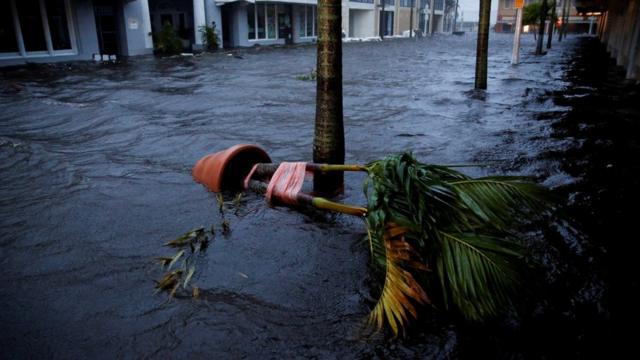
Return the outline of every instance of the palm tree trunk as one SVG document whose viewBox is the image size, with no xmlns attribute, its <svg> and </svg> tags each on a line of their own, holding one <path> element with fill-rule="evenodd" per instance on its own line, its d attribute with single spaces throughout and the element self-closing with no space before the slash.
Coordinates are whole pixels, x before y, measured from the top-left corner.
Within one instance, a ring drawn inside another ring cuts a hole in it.
<svg viewBox="0 0 640 360">
<path fill-rule="evenodd" d="M 477 43 L 476 68 L 475 85 L 475 89 L 487 89 L 487 65 L 489 33 L 489 26 L 491 6 L 491 0 L 480 0 L 480 6 L 479 23 Z"/>
<path fill-rule="evenodd" d="M 537 45 L 535 55 L 543 55 L 543 49 L 544 33 L 545 25 L 548 9 L 547 0 L 543 0 L 540 11 L 540 23 L 538 33 Z"/>
<path fill-rule="evenodd" d="M 343 122 L 342 73 L 341 0 L 318 0 L 318 6 L 317 79 L 315 133 L 313 151 L 313 160 L 317 163 L 344 164 L 345 155 L 344 133 Z M 314 175 L 314 190 L 321 194 L 334 194 L 343 187 L 343 172 L 332 172 L 324 173 L 320 172 Z"/>
</svg>

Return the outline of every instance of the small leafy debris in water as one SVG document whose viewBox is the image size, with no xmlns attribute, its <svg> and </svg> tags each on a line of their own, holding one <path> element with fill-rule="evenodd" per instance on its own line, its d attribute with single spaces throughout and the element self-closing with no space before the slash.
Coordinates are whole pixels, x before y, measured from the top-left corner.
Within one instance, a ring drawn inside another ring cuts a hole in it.
<svg viewBox="0 0 640 360">
<path fill-rule="evenodd" d="M 217 195 L 216 193 L 216 200 L 218 205 L 218 209 L 220 214 L 224 215 L 224 199 L 222 195 L 223 194 L 218 193 Z"/>
<path fill-rule="evenodd" d="M 248 275 L 245 274 L 241 272 L 238 272 L 238 276 L 239 275 L 244 278 L 248 279 L 249 278 Z"/>
<path fill-rule="evenodd" d="M 168 266 L 169 269 L 183 256 L 185 252 L 184 250 L 180 250 L 180 251 L 176 253 L 169 263 Z"/>
<path fill-rule="evenodd" d="M 195 266 L 191 266 L 188 271 L 183 284 L 183 288 L 186 289 L 188 284 L 192 277 L 195 271 Z"/>
<path fill-rule="evenodd" d="M 167 272 L 157 283 L 155 287 L 159 291 L 172 289 L 178 284 L 183 272 L 183 269 L 175 269 L 175 270 Z"/>
<path fill-rule="evenodd" d="M 239 206 L 242 200 L 243 194 L 243 193 L 239 192 L 241 193 L 236 193 L 238 194 L 234 197 L 233 204 L 235 207 Z"/>
<path fill-rule="evenodd" d="M 196 286 L 195 285 L 192 289 L 192 297 L 196 299 L 198 299 L 200 296 L 200 289 Z"/>
<path fill-rule="evenodd" d="M 161 291 L 165 291 L 169 292 L 169 297 L 173 297 L 179 289 L 181 284 L 184 290 L 187 290 L 188 285 L 196 271 L 194 254 L 205 250 L 209 243 L 209 239 L 205 231 L 203 226 L 190 231 L 183 235 L 175 239 L 164 244 L 166 246 L 174 247 L 179 249 L 172 257 L 157 257 L 156 259 L 163 267 L 167 267 L 167 271 L 160 280 L 156 282 L 156 286 L 157 292 Z M 181 264 L 178 269 L 171 270 L 177 263 Z M 199 294 L 199 290 L 193 290 L 194 294 Z M 191 250 L 187 253 L 186 246 Z M 212 235 L 214 235 L 214 230 L 212 226 Z"/>
<path fill-rule="evenodd" d="M 161 264 L 163 267 L 168 265 L 172 260 L 174 258 L 170 257 L 157 257 L 156 260 L 158 260 Z"/>
<path fill-rule="evenodd" d="M 231 231 L 230 226 L 230 222 L 226 219 L 222 222 L 221 227 L 222 225 L 222 231 L 223 235 L 228 235 L 230 232 Z"/>
<path fill-rule="evenodd" d="M 296 78 L 298 80 L 305 81 L 309 81 L 316 80 L 317 78 L 317 72 L 314 68 L 310 73 L 306 74 L 297 75 Z"/>
<path fill-rule="evenodd" d="M 164 244 L 165 246 L 176 247 L 182 247 L 187 245 L 195 239 L 204 235 L 204 229 L 205 228 L 202 227 L 192 230 L 181 236 L 175 239 Z"/>
</svg>

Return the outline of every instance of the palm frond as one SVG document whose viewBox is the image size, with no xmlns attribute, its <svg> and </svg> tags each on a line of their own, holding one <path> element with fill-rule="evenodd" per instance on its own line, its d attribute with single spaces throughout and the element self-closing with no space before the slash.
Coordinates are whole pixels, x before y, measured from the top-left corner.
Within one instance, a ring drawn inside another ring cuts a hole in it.
<svg viewBox="0 0 640 360">
<path fill-rule="evenodd" d="M 448 309 L 457 310 L 468 319 L 481 320 L 497 314 L 508 305 L 517 285 L 524 250 L 511 239 L 510 234 L 520 221 L 543 213 L 551 196 L 545 188 L 519 177 L 486 177 L 474 179 L 448 167 L 420 163 L 410 154 L 404 153 L 367 164 L 368 177 L 365 181 L 364 190 L 368 203 L 366 221 L 374 267 L 384 270 L 384 283 L 381 296 L 370 316 L 370 321 L 379 327 L 388 324 L 396 336 L 414 313 L 414 304 L 429 302 L 422 288 L 427 288 Z M 417 263 L 434 265 L 435 271 L 425 272 L 411 266 Z M 407 250 L 403 252 L 391 251 L 399 246 Z M 406 289 L 420 289 L 420 292 L 406 292 Z"/>
<path fill-rule="evenodd" d="M 410 317 L 417 318 L 418 314 L 414 303 L 422 305 L 429 303 L 429 299 L 420 285 L 413 276 L 405 267 L 421 270 L 427 270 L 426 265 L 418 260 L 417 255 L 410 245 L 403 238 L 408 229 L 390 223 L 383 238 L 384 256 L 386 260 L 385 277 L 384 283 L 380 297 L 374 309 L 370 314 L 369 321 L 379 329 L 388 324 L 396 336 L 403 330 Z"/>
<path fill-rule="evenodd" d="M 514 287 L 518 281 L 519 276 L 518 265 L 523 253 L 522 249 L 514 243 L 497 238 L 479 235 L 441 232 L 440 254 L 436 262 L 436 272 L 440 282 L 445 307 L 449 308 L 455 306 L 462 315 L 472 320 L 481 320 L 499 313 L 510 301 Z"/>
<path fill-rule="evenodd" d="M 541 186 L 520 177 L 487 177 L 483 178 L 472 179 L 450 182 L 449 184 L 468 208 L 483 221 L 484 226 L 497 227 L 502 229 L 510 227 L 514 221 L 514 217 L 528 215 L 532 212 L 541 212 L 546 210 L 551 199 L 548 190 Z"/>
</svg>

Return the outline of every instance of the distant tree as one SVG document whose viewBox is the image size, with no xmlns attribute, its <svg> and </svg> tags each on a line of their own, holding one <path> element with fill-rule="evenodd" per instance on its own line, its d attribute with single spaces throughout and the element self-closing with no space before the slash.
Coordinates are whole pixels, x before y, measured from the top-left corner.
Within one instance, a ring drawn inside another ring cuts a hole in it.
<svg viewBox="0 0 640 360">
<path fill-rule="evenodd" d="M 523 8 L 523 25 L 529 25 L 533 27 L 534 31 L 533 32 L 534 36 L 537 40 L 537 33 L 542 14 L 542 2 L 536 2 L 528 5 Z M 552 7 L 548 7 L 546 16 L 545 18 L 549 19 L 552 14 Z M 551 19 L 554 23 L 557 19 L 557 16 L 554 15 Z"/>
</svg>

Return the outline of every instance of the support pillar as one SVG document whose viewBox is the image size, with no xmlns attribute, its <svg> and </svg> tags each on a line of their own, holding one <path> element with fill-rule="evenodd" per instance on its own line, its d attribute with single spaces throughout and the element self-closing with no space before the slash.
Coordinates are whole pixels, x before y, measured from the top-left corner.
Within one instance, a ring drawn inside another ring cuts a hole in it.
<svg viewBox="0 0 640 360">
<path fill-rule="evenodd" d="M 204 0 L 193 0 L 194 17 L 193 22 L 194 20 L 194 26 L 195 42 L 196 46 L 201 47 L 203 46 L 202 36 L 200 35 L 199 28 L 203 26 L 207 25 L 206 20 L 205 11 Z"/>
<path fill-rule="evenodd" d="M 142 17 L 142 27 L 144 31 L 145 35 L 145 48 L 152 50 L 154 45 L 153 46 L 153 41 L 151 33 L 152 30 L 151 25 L 150 12 L 149 7 L 148 0 L 140 0 L 141 11 Z"/>
<path fill-rule="evenodd" d="M 523 8 L 516 8 L 516 23 L 514 37 L 514 41 L 512 54 L 511 65 L 515 65 L 519 63 L 520 53 L 520 47 L 522 28 L 522 18 Z"/>
</svg>

